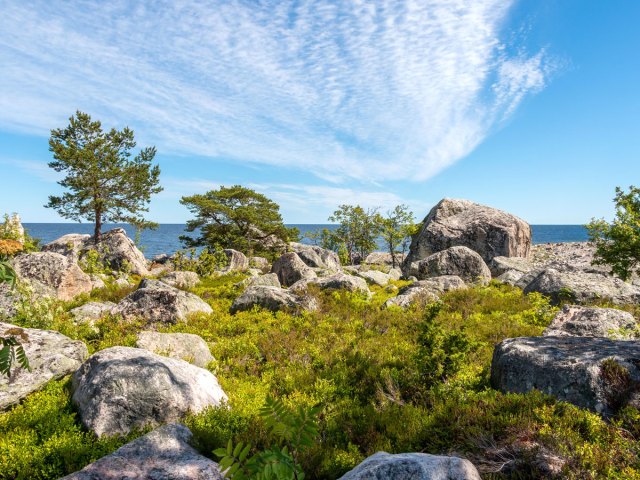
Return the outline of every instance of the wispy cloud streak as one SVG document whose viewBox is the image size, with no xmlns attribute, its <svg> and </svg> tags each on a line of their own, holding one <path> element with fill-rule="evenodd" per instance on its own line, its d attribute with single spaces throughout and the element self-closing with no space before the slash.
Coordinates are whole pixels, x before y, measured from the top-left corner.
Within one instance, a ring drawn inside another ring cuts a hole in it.
<svg viewBox="0 0 640 480">
<path fill-rule="evenodd" d="M 472 151 L 495 126 L 511 115 L 526 96 L 543 89 L 551 70 L 544 52 L 523 53 L 515 46 L 502 44 L 500 37 L 511 3 L 504 0 L 393 0 L 334 2 L 323 0 L 302 0 L 295 2 L 220 1 L 216 2 L 131 2 L 119 0 L 108 2 L 75 1 L 63 2 L 4 2 L 0 25 L 0 112 L 0 128 L 47 134 L 51 127 L 62 125 L 75 108 L 90 112 L 108 124 L 133 126 L 142 142 L 156 144 L 163 152 L 187 154 L 303 169 L 329 180 L 421 180 L 429 178 Z"/>
</svg>

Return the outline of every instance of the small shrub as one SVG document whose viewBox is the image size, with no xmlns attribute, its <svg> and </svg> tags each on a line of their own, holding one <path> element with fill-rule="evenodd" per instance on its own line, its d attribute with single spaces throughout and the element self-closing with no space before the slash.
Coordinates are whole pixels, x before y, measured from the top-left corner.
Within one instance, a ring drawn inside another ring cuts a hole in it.
<svg viewBox="0 0 640 480">
<path fill-rule="evenodd" d="M 0 284 L 5 283 L 9 284 L 12 289 L 15 288 L 17 281 L 17 274 L 8 260 L 4 260 L 0 258 Z"/>
<path fill-rule="evenodd" d="M 632 379 L 630 372 L 625 367 L 620 365 L 615 359 L 611 358 L 603 361 L 600 365 L 600 376 L 604 393 L 608 405 L 615 413 L 628 403 L 630 397 L 636 391 L 640 391 L 640 384 Z"/>
<path fill-rule="evenodd" d="M 432 386 L 436 383 L 445 381 L 459 372 L 468 359 L 468 355 L 478 348 L 478 342 L 469 337 L 463 330 L 455 331 L 446 330 L 436 319 L 441 308 L 440 304 L 436 303 L 426 306 L 423 320 L 420 324 L 417 342 L 418 346 L 416 360 L 419 377 L 427 388 Z"/>
<path fill-rule="evenodd" d="M 89 249 L 83 256 L 79 263 L 83 271 L 88 274 L 105 274 L 110 273 L 111 269 L 103 262 L 101 254 L 97 250 Z"/>
<path fill-rule="evenodd" d="M 252 448 L 250 444 L 238 443 L 234 446 L 230 439 L 226 448 L 217 449 L 214 453 L 221 458 L 220 465 L 225 472 L 225 477 L 237 480 L 252 479 L 295 480 L 304 478 L 304 474 L 298 458 L 302 451 L 311 447 L 319 433 L 315 418 L 319 411 L 319 407 L 306 408 L 300 407 L 296 410 L 288 409 L 282 401 L 268 397 L 260 413 L 273 439 L 276 443 L 266 450 L 260 451 L 249 457 Z"/>
<path fill-rule="evenodd" d="M 179 251 L 174 254 L 172 261 L 176 270 L 189 271 L 195 272 L 202 277 L 209 277 L 228 265 L 228 258 L 221 248 L 217 247 L 211 250 L 207 248 L 202 249 L 198 255 L 195 248 L 184 251 Z"/>
<path fill-rule="evenodd" d="M 24 245 L 20 242 L 16 240 L 6 239 L 0 239 L 0 258 L 7 258 L 15 255 L 20 252 L 24 250 Z"/>
</svg>

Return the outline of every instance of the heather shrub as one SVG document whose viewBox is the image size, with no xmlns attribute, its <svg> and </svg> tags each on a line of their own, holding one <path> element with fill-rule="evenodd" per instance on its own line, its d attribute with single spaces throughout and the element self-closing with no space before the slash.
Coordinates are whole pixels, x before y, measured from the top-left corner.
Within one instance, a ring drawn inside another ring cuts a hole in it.
<svg viewBox="0 0 640 480">
<path fill-rule="evenodd" d="M 557 310 L 545 297 L 497 283 L 449 292 L 436 304 L 417 305 L 406 310 L 381 306 L 392 293 L 387 289 L 374 286 L 371 300 L 355 292 L 309 290 L 319 303 L 319 310 L 298 315 L 256 309 L 231 315 L 228 308 L 242 291 L 243 274 L 236 273 L 206 278 L 191 291 L 209 302 L 215 313 L 195 315 L 176 325 L 157 326 L 160 331 L 196 333 L 207 341 L 216 360 L 210 366 L 229 397 L 228 408 L 213 408 L 185 419 L 201 452 L 211 457 L 214 449 L 226 448 L 229 442 L 251 446 L 248 457 L 273 446 L 273 438 L 260 412 L 268 396 L 277 399 L 291 411 L 320 404 L 317 442 L 300 452 L 297 462 L 308 479 L 336 479 L 375 451 L 453 453 L 469 457 L 480 469 L 484 478 L 545 478 L 540 469 L 540 452 L 558 458 L 563 469 L 561 479 L 638 478 L 640 442 L 638 410 L 626 406 L 611 421 L 536 392 L 523 395 L 504 395 L 489 388 L 488 376 L 494 344 L 508 337 L 540 335 Z M 23 444 L 11 437 L 13 458 L 32 458 L 31 471 L 47 471 L 48 465 L 63 465 L 64 469 L 74 468 L 117 447 L 115 443 L 101 443 L 87 438 L 76 462 L 66 458 L 87 434 L 67 412 L 68 394 L 61 388 L 37 400 L 52 403 L 65 421 L 58 433 L 70 436 L 69 450 L 55 449 L 44 455 L 46 437 L 39 433 L 51 419 L 40 417 L 24 424 L 20 434 L 35 439 Z M 118 297 L 126 292 L 103 290 L 67 303 L 61 302 L 48 306 L 58 312 L 45 323 L 87 343 L 92 352 L 115 345 L 132 345 L 143 325 L 110 316 L 96 323 L 97 330 L 84 329 L 69 322 L 67 310 L 89 299 Z M 22 422 L 19 408 L 0 414 L 0 426 Z M 62 467 L 55 470 L 32 478 L 58 478 Z"/>
</svg>

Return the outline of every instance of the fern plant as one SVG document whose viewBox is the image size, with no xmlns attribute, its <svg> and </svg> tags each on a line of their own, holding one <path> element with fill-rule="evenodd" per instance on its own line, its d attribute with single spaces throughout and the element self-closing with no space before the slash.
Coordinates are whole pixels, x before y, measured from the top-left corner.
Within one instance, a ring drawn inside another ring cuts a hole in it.
<svg viewBox="0 0 640 480">
<path fill-rule="evenodd" d="M 313 445 L 318 433 L 316 418 L 320 408 L 316 406 L 309 408 L 300 407 L 296 410 L 290 409 L 280 400 L 268 397 L 260 411 L 260 415 L 277 443 L 272 447 L 249 456 L 253 445 L 240 442 L 235 445 L 230 439 L 226 449 L 221 447 L 213 452 L 221 458 L 220 465 L 225 472 L 225 477 L 234 480 L 301 480 L 306 477 L 299 463 L 299 455 L 301 451 Z"/>
<path fill-rule="evenodd" d="M 5 375 L 10 376 L 11 372 L 11 368 L 16 362 L 23 368 L 30 370 L 29 363 L 24 349 L 19 340 L 27 341 L 28 337 L 24 330 L 18 327 L 9 329 L 4 332 L 4 336 L 0 336 L 0 375 Z M 10 262 L 6 256 L 0 255 L 0 284 L 4 283 L 8 283 L 12 289 L 16 286 L 17 275 Z"/>
<path fill-rule="evenodd" d="M 24 330 L 18 327 L 9 329 L 4 332 L 4 336 L 0 337 L 0 375 L 5 375 L 10 376 L 11 372 L 11 368 L 16 362 L 21 367 L 30 371 L 30 366 L 23 346 L 20 341 L 28 341 L 28 337 Z"/>
</svg>

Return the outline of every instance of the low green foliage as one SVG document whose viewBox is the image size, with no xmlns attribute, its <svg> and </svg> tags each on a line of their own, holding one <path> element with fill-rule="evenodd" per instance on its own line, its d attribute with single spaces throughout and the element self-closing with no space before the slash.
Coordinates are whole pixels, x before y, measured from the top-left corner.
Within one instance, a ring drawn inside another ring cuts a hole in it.
<svg viewBox="0 0 640 480">
<path fill-rule="evenodd" d="M 0 479 L 34 480 L 41 479 L 55 479 L 78 470 L 101 457 L 110 453 L 137 435 L 133 434 L 126 438 L 114 438 L 98 439 L 80 426 L 70 400 L 67 381 L 52 381 L 41 391 L 30 395 L 22 404 L 15 407 L 8 413 L 0 414 Z"/>
<path fill-rule="evenodd" d="M 460 372 L 468 359 L 468 354 L 479 348 L 479 343 L 466 334 L 464 330 L 447 330 L 435 320 L 441 308 L 440 304 L 436 303 L 427 306 L 424 316 L 424 320 L 419 324 L 419 332 L 417 340 L 418 346 L 416 357 L 416 369 L 423 386 L 430 387 L 439 382 L 443 382 Z"/>
<path fill-rule="evenodd" d="M 275 443 L 269 448 L 255 453 L 249 457 L 252 448 L 251 444 L 240 442 L 235 446 L 230 438 L 227 447 L 218 449 L 214 453 L 221 458 L 220 462 L 221 468 L 225 470 L 225 477 L 237 480 L 301 480 L 306 478 L 297 458 L 302 450 L 310 448 L 318 435 L 318 428 L 315 417 L 321 409 L 317 407 L 307 408 L 300 406 L 295 410 L 286 407 L 282 401 L 267 396 L 265 404 L 260 411 L 260 415 Z"/>
<path fill-rule="evenodd" d="M 317 416 L 318 440 L 297 454 L 295 461 L 310 479 L 336 479 L 376 451 L 401 452 L 457 453 L 470 458 L 488 478 L 544 478 L 536 452 L 542 451 L 560 458 L 564 466 L 561 478 L 587 479 L 606 478 L 631 479 L 639 477 L 640 432 L 638 410 L 624 407 L 609 423 L 591 413 L 534 392 L 524 395 L 500 394 L 489 387 L 489 371 L 494 345 L 507 337 L 540 335 L 557 310 L 545 297 L 497 283 L 449 292 L 435 305 L 417 305 L 406 310 L 380 307 L 392 293 L 386 288 L 372 286 L 373 298 L 342 291 L 327 292 L 311 289 L 318 301 L 319 310 L 298 315 L 257 309 L 230 315 L 229 306 L 242 291 L 243 273 L 206 278 L 190 291 L 202 297 L 215 311 L 210 315 L 195 315 L 186 322 L 165 326 L 159 331 L 197 333 L 208 343 L 216 361 L 210 365 L 229 397 L 228 405 L 188 416 L 184 421 L 194 434 L 197 447 L 206 455 L 221 448 L 252 445 L 245 460 L 257 453 L 272 450 L 276 443 L 281 454 L 284 444 L 278 444 L 261 412 L 267 398 L 276 398 L 292 412 L 322 404 Z M 97 330 L 73 325 L 66 311 L 79 303 L 58 302 L 48 306 L 58 313 L 46 318 L 48 326 L 88 343 L 91 352 L 114 345 L 132 345 L 142 325 L 110 317 L 96 323 Z M 40 417 L 19 430 L 26 437 L 43 439 L 26 444 L 11 437 L 13 458 L 31 458 L 32 471 L 46 471 L 47 465 L 59 465 L 67 457 L 59 450 L 50 451 L 39 431 L 52 419 Z M 108 451 L 94 439 L 86 442 L 85 456 L 73 464 L 79 466 Z M 19 408 L 0 415 L 0 425 L 19 421 Z M 60 429 L 77 441 L 78 422 L 69 421 Z M 61 389 L 57 402 L 70 400 Z M 22 317 L 19 324 L 39 322 Z M 57 473 L 33 478 L 56 478 Z M 82 300 L 97 299 L 103 292 Z M 43 312 L 34 306 L 31 315 Z M 407 282 L 393 282 L 398 288 Z"/>
<path fill-rule="evenodd" d="M 13 289 L 16 285 L 17 275 L 11 264 L 9 260 L 0 258 L 0 283 L 8 283 Z"/>
<path fill-rule="evenodd" d="M 201 277 L 209 277 L 215 274 L 220 270 L 227 266 L 229 262 L 228 258 L 221 247 L 215 246 L 216 247 L 202 249 L 198 254 L 195 248 L 177 251 L 173 257 L 172 262 L 176 270 L 189 271 L 195 272 Z"/>
<path fill-rule="evenodd" d="M 111 270 L 109 266 L 104 263 L 102 259 L 102 255 L 96 250 L 90 248 L 83 256 L 79 263 L 80 266 L 85 273 L 90 274 L 105 274 L 110 273 Z"/>
</svg>

